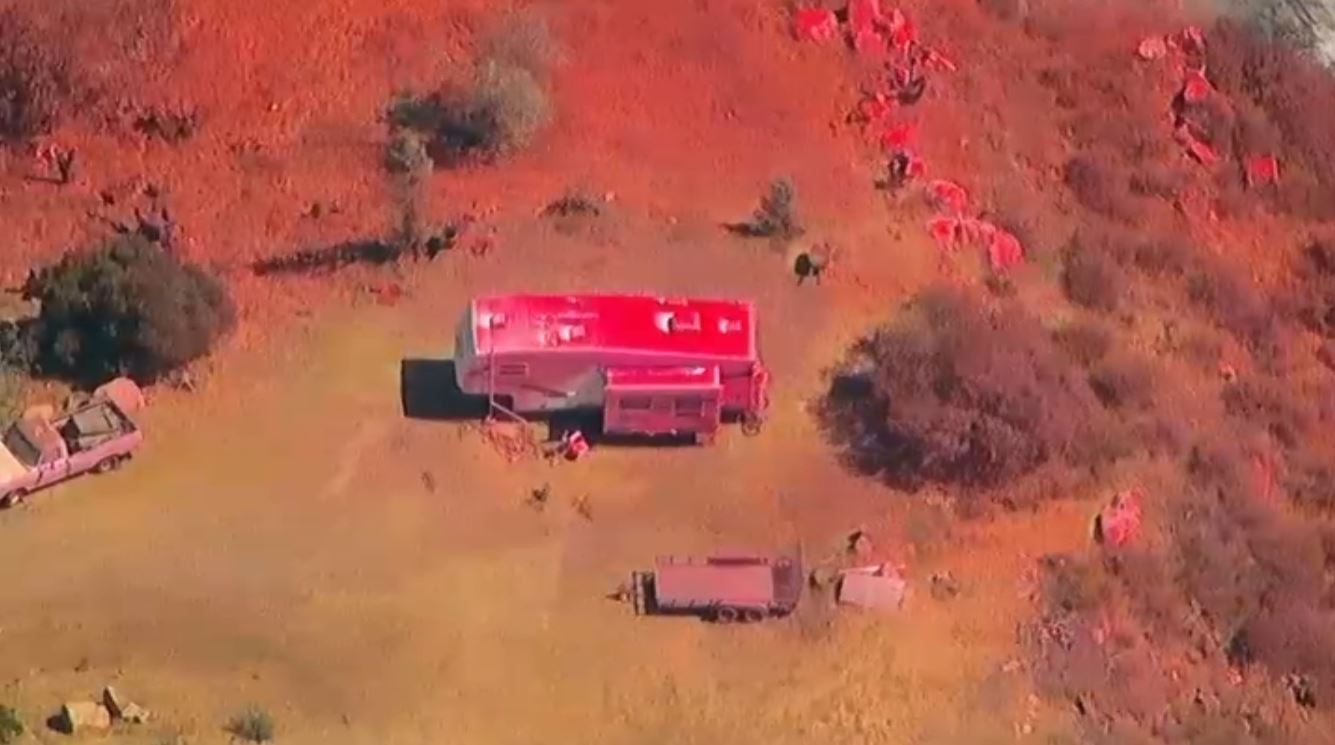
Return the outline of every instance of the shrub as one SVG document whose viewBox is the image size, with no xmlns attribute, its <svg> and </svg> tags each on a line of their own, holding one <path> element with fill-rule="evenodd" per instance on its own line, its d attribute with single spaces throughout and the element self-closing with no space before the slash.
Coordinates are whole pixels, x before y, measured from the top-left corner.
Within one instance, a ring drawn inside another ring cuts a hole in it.
<svg viewBox="0 0 1335 745">
<path fill-rule="evenodd" d="M 1108 595 L 1106 576 L 1101 566 L 1096 563 L 1080 560 L 1068 555 L 1047 555 L 1040 559 L 1040 590 L 1044 607 L 1056 611 L 1066 613 L 1080 613 L 1098 608 Z"/>
<path fill-rule="evenodd" d="M 8 364 L 0 363 L 0 422 L 8 421 L 15 418 L 22 412 L 25 400 L 26 376 L 21 372 Z"/>
<path fill-rule="evenodd" d="M 1335 133 L 1328 123 L 1335 120 L 1335 80 L 1312 56 L 1304 54 L 1239 21 L 1224 18 L 1211 29 L 1207 57 L 1212 82 L 1232 100 L 1247 102 L 1249 136 L 1272 129 L 1282 136 L 1282 154 L 1287 170 L 1280 192 L 1280 207 L 1288 212 L 1313 219 L 1335 219 Z M 1243 145 L 1280 145 L 1279 138 L 1260 133 L 1269 140 L 1247 141 Z M 1260 111 L 1272 125 L 1261 124 Z"/>
<path fill-rule="evenodd" d="M 406 129 L 397 129 L 392 135 L 386 150 L 385 168 L 392 174 L 402 177 L 412 184 L 424 178 L 434 165 L 428 153 L 426 144 L 421 135 L 414 131 Z"/>
<path fill-rule="evenodd" d="M 24 726 L 16 711 L 12 707 L 0 705 L 0 745 L 9 745 L 19 739 L 25 732 Z"/>
<path fill-rule="evenodd" d="M 1177 237 L 1165 237 L 1155 239 L 1149 239 L 1139 243 L 1133 251 L 1131 259 L 1135 267 L 1148 276 L 1154 278 L 1176 278 L 1182 276 L 1193 263 L 1193 249 Z"/>
<path fill-rule="evenodd" d="M 1009 22 L 1016 22 L 1023 21 L 1029 16 L 1029 0 L 978 0 L 980 6 L 986 11 L 1000 19 Z"/>
<path fill-rule="evenodd" d="M 1153 402 L 1155 391 L 1154 371 L 1145 360 L 1128 354 L 1122 354 L 1106 360 L 1095 368 L 1090 374 L 1090 385 L 1104 405 L 1113 408 L 1146 408 Z"/>
<path fill-rule="evenodd" d="M 1113 219 L 1130 222 L 1135 219 L 1139 211 L 1129 191 L 1129 185 L 1119 172 L 1089 154 L 1077 156 L 1068 161 L 1064 170 L 1064 182 L 1081 205 L 1094 212 Z"/>
<path fill-rule="evenodd" d="M 480 58 L 525 70 L 539 78 L 544 77 L 561 56 L 561 50 L 552 33 L 546 16 L 536 9 L 529 7 L 507 15 L 485 35 L 480 44 Z"/>
<path fill-rule="evenodd" d="M 1079 321 L 1066 325 L 1054 332 L 1054 339 L 1059 347 L 1065 351 L 1077 362 L 1083 366 L 1089 367 L 1099 362 L 1107 355 L 1112 344 L 1112 337 L 1106 327 L 1098 323 L 1090 321 Z"/>
<path fill-rule="evenodd" d="M 205 355 L 214 343 L 234 325 L 234 307 L 222 283 L 198 266 L 185 264 L 158 246 L 135 235 L 114 237 L 96 250 L 74 253 L 30 277 L 25 293 L 41 302 L 41 313 L 36 321 L 37 361 L 43 370 L 93 382 L 115 375 L 128 375 L 145 382 Z"/>
<path fill-rule="evenodd" d="M 588 216 L 595 217 L 601 215 L 603 210 L 603 205 L 602 201 L 578 190 L 571 190 L 546 205 L 540 214 L 545 217 L 567 217 Z"/>
<path fill-rule="evenodd" d="M 762 196 L 760 203 L 751 220 L 736 227 L 738 232 L 755 237 L 770 237 L 786 240 L 800 236 L 804 232 L 797 214 L 795 189 L 791 181 L 785 178 L 780 178 L 772 181 L 766 194 Z"/>
<path fill-rule="evenodd" d="M 1012 306 L 996 313 L 971 296 L 952 288 L 934 288 L 920 295 L 900 318 L 859 343 L 833 382 L 821 413 L 828 431 L 855 467 L 911 489 L 925 481 L 987 487 L 1024 474 L 1055 457 L 1074 458 L 1089 439 L 1096 400 L 1068 360 L 1061 355 L 1038 323 Z"/>
<path fill-rule="evenodd" d="M 1190 298 L 1208 312 L 1216 324 L 1230 333 L 1254 352 L 1263 357 L 1279 354 L 1279 328 L 1274 307 L 1258 289 L 1236 272 L 1217 262 L 1202 262 L 1187 285 Z"/>
<path fill-rule="evenodd" d="M 1312 425 L 1311 400 L 1285 381 L 1267 377 L 1251 377 L 1231 383 L 1223 389 L 1222 398 L 1226 411 L 1241 421 L 1265 428 L 1283 445 L 1291 448 L 1299 446 Z"/>
<path fill-rule="evenodd" d="M 1312 242 L 1303 252 L 1298 269 L 1295 273 L 1298 281 L 1294 301 L 1299 320 L 1312 331 L 1327 337 L 1335 336 L 1335 240 L 1326 239 Z"/>
<path fill-rule="evenodd" d="M 56 47 L 38 42 L 36 32 L 16 8 L 0 11 L 0 139 L 25 140 L 47 132 L 58 122 L 67 98 L 73 89 L 69 61 Z"/>
<path fill-rule="evenodd" d="M 257 707 L 252 707 L 230 720 L 226 727 L 226 731 L 234 737 L 246 742 L 260 744 L 270 742 L 275 738 L 275 724 L 271 715 L 266 711 Z"/>
<path fill-rule="evenodd" d="M 552 120 L 552 104 L 548 88 L 548 67 L 560 55 L 544 18 L 533 10 L 508 16 L 480 43 L 481 53 L 473 64 L 470 79 L 421 98 L 400 93 L 390 105 L 388 118 L 392 126 L 416 130 L 426 136 L 428 153 L 435 162 L 456 165 L 472 160 L 488 161 L 522 150 Z"/>
<path fill-rule="evenodd" d="M 547 90 L 533 73 L 522 67 L 495 60 L 483 60 L 476 66 L 469 89 L 446 95 L 440 99 L 440 125 L 436 132 L 435 144 L 441 152 L 445 161 L 457 163 L 472 157 L 487 159 L 510 154 L 530 144 L 534 136 L 551 120 L 551 104 Z"/>
<path fill-rule="evenodd" d="M 1118 265 L 1103 252 L 1086 244 L 1076 242 L 1068 251 L 1063 272 L 1063 287 L 1068 298 L 1079 305 L 1095 310 L 1111 312 L 1116 310 L 1127 287 L 1124 274 Z"/>
</svg>

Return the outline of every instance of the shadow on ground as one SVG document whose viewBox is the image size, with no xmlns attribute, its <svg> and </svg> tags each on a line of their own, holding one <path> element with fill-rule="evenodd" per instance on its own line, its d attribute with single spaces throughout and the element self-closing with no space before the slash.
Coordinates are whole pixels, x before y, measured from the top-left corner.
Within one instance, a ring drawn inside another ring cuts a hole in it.
<svg viewBox="0 0 1335 745">
<path fill-rule="evenodd" d="M 406 359 L 401 362 L 401 401 L 404 416 L 411 419 L 436 420 L 481 420 L 489 412 L 485 397 L 467 395 L 459 388 L 455 375 L 455 363 L 451 360 Z"/>
</svg>

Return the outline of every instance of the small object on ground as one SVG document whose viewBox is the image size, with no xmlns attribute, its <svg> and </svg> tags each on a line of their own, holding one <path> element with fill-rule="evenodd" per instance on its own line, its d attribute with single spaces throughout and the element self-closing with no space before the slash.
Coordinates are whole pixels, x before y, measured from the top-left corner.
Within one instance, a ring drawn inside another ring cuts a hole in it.
<svg viewBox="0 0 1335 745">
<path fill-rule="evenodd" d="M 126 704 L 120 717 L 122 721 L 132 724 L 142 724 L 147 723 L 152 716 L 148 710 L 133 702 Z"/>
<path fill-rule="evenodd" d="M 1292 673 L 1284 676 L 1284 682 L 1293 697 L 1295 703 L 1304 708 L 1315 708 L 1317 702 L 1315 686 L 1307 675 Z"/>
<path fill-rule="evenodd" d="M 66 734 L 73 735 L 89 731 L 100 732 L 108 730 L 111 725 L 111 716 L 109 711 L 104 705 L 94 702 L 84 701 L 82 702 L 70 702 L 63 705 L 54 722 L 56 729 Z"/>
<path fill-rule="evenodd" d="M 883 185 L 894 192 L 907 185 L 909 181 L 920 178 L 925 174 L 925 166 L 921 159 L 917 157 L 907 148 L 897 150 L 891 156 L 887 165 L 887 177 Z"/>
<path fill-rule="evenodd" d="M 1168 49 L 1168 44 L 1164 37 L 1160 36 L 1144 38 L 1137 47 L 1137 54 L 1142 60 L 1151 61 L 1161 59 L 1167 55 Z"/>
<path fill-rule="evenodd" d="M 74 149 L 56 151 L 55 158 L 58 172 L 59 182 L 62 185 L 68 185 L 74 180 L 75 174 L 75 164 L 77 155 Z"/>
<path fill-rule="evenodd" d="M 821 277 L 830 264 L 834 249 L 827 243 L 816 244 L 811 250 L 799 253 L 794 262 L 794 272 L 797 276 L 799 286 L 810 278 L 820 285 Z"/>
<path fill-rule="evenodd" d="M 949 213 L 955 216 L 960 216 L 967 210 L 969 202 L 968 192 L 963 187 L 956 183 L 945 179 L 934 179 L 927 187 L 930 201 L 939 210 L 944 213 Z"/>
<path fill-rule="evenodd" d="M 107 708 L 113 718 L 121 718 L 128 702 L 122 698 L 113 686 L 109 685 L 103 688 L 102 699 L 103 705 Z"/>
<path fill-rule="evenodd" d="M 552 491 L 550 484 L 544 483 L 541 487 L 531 490 L 529 499 L 529 503 L 537 509 L 542 510 L 550 500 Z"/>
<path fill-rule="evenodd" d="M 1018 238 L 1009 232 L 998 228 L 991 232 L 987 245 L 987 253 L 990 264 L 994 272 L 1003 273 L 1023 262 L 1024 249 Z"/>
<path fill-rule="evenodd" d="M 586 520 L 592 521 L 593 517 L 593 511 L 590 496 L 587 494 L 582 494 L 574 500 L 574 508 L 577 514 Z"/>
<path fill-rule="evenodd" d="M 846 570 L 840 573 L 837 595 L 837 602 L 843 605 L 850 605 L 871 610 L 886 611 L 896 611 L 902 608 L 907 587 L 907 583 L 899 573 L 888 565 L 882 564 Z"/>
<path fill-rule="evenodd" d="M 1211 85 L 1202 71 L 1187 71 L 1181 93 L 1182 99 L 1187 103 L 1198 103 L 1205 100 L 1213 90 Z"/>
<path fill-rule="evenodd" d="M 1120 548 L 1132 542 L 1139 534 L 1141 528 L 1143 492 L 1139 489 L 1130 489 L 1116 494 L 1096 517 L 1094 527 L 1094 539 L 1102 545 Z"/>
<path fill-rule="evenodd" d="M 566 433 L 562 438 L 560 451 L 565 459 L 572 462 L 580 459 L 589 452 L 590 446 L 582 432 L 579 430 L 573 430 Z"/>
<path fill-rule="evenodd" d="M 436 482 L 433 474 L 429 471 L 421 471 L 421 480 L 428 493 L 435 493 L 436 489 Z"/>
<path fill-rule="evenodd" d="M 838 22 L 833 12 L 824 8 L 803 8 L 797 10 L 794 17 L 794 34 L 799 41 L 819 42 L 826 42 L 835 38 L 838 34 Z"/>
<path fill-rule="evenodd" d="M 958 596 L 962 589 L 951 571 L 935 572 L 930 576 L 930 591 L 933 598 L 939 601 L 949 600 Z"/>
<path fill-rule="evenodd" d="M 888 151 L 893 153 L 906 152 L 916 133 L 914 125 L 906 122 L 902 122 L 894 124 L 887 125 L 880 139 L 880 145 Z"/>
<path fill-rule="evenodd" d="M 106 686 L 103 691 L 103 705 L 107 710 L 113 720 L 118 720 L 133 724 L 141 724 L 147 722 L 150 717 L 149 711 L 137 704 L 125 699 L 111 686 Z"/>
<path fill-rule="evenodd" d="M 1274 155 L 1259 155 L 1248 157 L 1244 163 L 1244 174 L 1248 188 L 1255 188 L 1260 186 L 1276 184 L 1279 180 L 1279 161 Z"/>
<path fill-rule="evenodd" d="M 866 531 L 860 529 L 855 531 L 848 536 L 846 549 L 848 553 L 854 556 L 864 558 L 868 556 L 872 553 L 874 547 L 871 539 L 869 535 Z"/>
</svg>

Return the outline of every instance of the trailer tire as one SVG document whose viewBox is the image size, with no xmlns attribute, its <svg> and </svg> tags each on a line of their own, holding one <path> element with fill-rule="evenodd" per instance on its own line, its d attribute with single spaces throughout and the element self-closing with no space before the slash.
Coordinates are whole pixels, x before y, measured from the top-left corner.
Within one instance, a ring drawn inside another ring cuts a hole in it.
<svg viewBox="0 0 1335 745">
<path fill-rule="evenodd" d="M 753 437 L 761 433 L 763 425 L 763 420 L 758 414 L 744 414 L 741 424 L 741 428 L 744 435 Z"/>
<path fill-rule="evenodd" d="M 737 609 L 725 606 L 717 609 L 714 614 L 714 619 L 717 623 L 724 624 L 730 624 L 736 622 L 739 616 Z"/>
<path fill-rule="evenodd" d="M 27 496 L 27 492 L 22 489 L 17 489 L 0 497 L 0 509 L 8 509 L 16 507 L 22 504 L 25 500 Z"/>
<path fill-rule="evenodd" d="M 745 622 L 750 623 L 757 623 L 763 621 L 765 616 L 764 612 L 759 609 L 748 609 L 743 612 L 742 617 Z"/>
</svg>

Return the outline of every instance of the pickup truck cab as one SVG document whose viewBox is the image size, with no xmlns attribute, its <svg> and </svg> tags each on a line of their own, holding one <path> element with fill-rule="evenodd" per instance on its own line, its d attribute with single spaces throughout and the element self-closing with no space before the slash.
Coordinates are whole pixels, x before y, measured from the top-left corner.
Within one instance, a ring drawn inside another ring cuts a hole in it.
<svg viewBox="0 0 1335 745">
<path fill-rule="evenodd" d="M 119 379 L 98 389 L 90 400 L 54 418 L 39 410 L 28 414 L 8 428 L 0 439 L 0 507 L 11 507 L 20 503 L 33 492 L 87 472 L 104 473 L 115 469 L 130 458 L 143 441 L 143 435 L 129 415 L 142 404 L 142 394 L 129 380 Z"/>
</svg>

